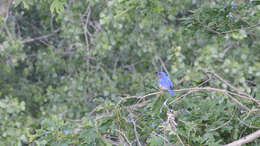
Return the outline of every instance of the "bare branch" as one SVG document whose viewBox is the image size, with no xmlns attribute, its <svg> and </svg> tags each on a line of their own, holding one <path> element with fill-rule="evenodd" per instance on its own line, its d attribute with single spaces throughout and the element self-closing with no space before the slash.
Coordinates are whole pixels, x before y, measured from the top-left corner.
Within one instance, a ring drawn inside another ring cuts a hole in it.
<svg viewBox="0 0 260 146">
<path fill-rule="evenodd" d="M 150 96 L 155 95 L 162 93 L 162 91 L 158 91 L 160 92 L 154 92 L 140 97 L 137 98 L 142 99 L 143 99 Z"/>
<path fill-rule="evenodd" d="M 209 87 L 208 87 L 197 87 L 193 88 L 186 88 L 174 90 L 176 92 L 180 92 L 189 91 L 189 92 L 177 98 L 169 103 L 170 104 L 171 104 L 184 97 L 193 92 L 195 92 L 205 90 L 211 91 L 220 92 L 228 96 L 229 97 L 235 102 L 247 111 L 250 112 L 250 111 L 252 112 L 248 107 L 244 105 L 238 100 L 231 95 L 232 94 L 234 94 L 241 97 L 243 95 L 236 94 L 232 92 L 222 89 Z M 156 92 L 150 93 L 146 95 L 137 97 L 137 96 L 123 98 L 123 99 L 119 101 L 120 102 L 116 105 L 118 105 L 124 100 L 134 98 L 139 99 L 140 100 L 136 103 L 138 103 L 145 98 L 150 96 L 159 94 L 163 92 L 164 91 L 158 91 L 160 92 Z M 258 111 L 258 109 L 255 110 Z"/>
<path fill-rule="evenodd" d="M 229 97 L 239 105 L 243 108 L 248 111 L 250 111 L 250 109 L 244 105 L 228 93 L 230 93 L 230 92 L 226 90 L 222 89 L 215 88 L 209 87 L 203 87 L 199 88 L 198 87 L 194 88 L 186 88 L 175 90 L 173 91 L 177 92 L 181 92 L 185 91 L 194 92 L 204 90 L 213 91 L 220 92 L 228 96 Z M 183 96 L 176 98 L 176 99 L 169 103 L 170 104 L 174 103 L 175 102 L 185 96 Z"/>
<path fill-rule="evenodd" d="M 182 145 L 182 146 L 186 146 L 185 145 L 179 135 L 176 131 L 177 127 L 176 126 L 178 125 L 176 121 L 175 120 L 175 114 L 173 110 L 169 110 L 167 113 L 167 117 L 168 117 L 166 124 L 168 125 L 169 124 L 172 130 L 176 136 L 178 140 L 179 140 Z"/>
<path fill-rule="evenodd" d="M 175 87 L 184 82 L 185 80 L 184 76 L 183 78 L 180 79 L 175 85 Z"/>
<path fill-rule="evenodd" d="M 89 4 L 87 8 L 87 9 L 84 14 L 80 16 L 80 18 L 82 22 L 82 26 L 84 34 L 85 42 L 87 50 L 87 62 L 86 67 L 88 72 L 89 68 L 89 59 L 90 53 L 89 55 L 90 51 L 89 38 L 88 36 L 92 37 L 93 36 L 89 33 L 88 28 L 89 21 L 91 13 L 91 9 Z M 86 14 L 87 12 L 87 17 L 85 20 L 84 18 Z"/>
<path fill-rule="evenodd" d="M 116 131 L 122 135 L 128 144 L 129 146 L 133 146 L 132 145 L 126 136 L 125 133 L 124 133 L 121 131 L 117 129 L 114 130 Z"/>
<path fill-rule="evenodd" d="M 250 109 L 246 106 L 244 105 L 235 98 L 229 94 L 225 93 L 225 95 L 229 96 L 232 100 L 245 109 L 249 112 L 250 112 Z"/>
<path fill-rule="evenodd" d="M 89 52 L 89 46 L 88 35 L 91 33 L 89 33 L 87 28 L 88 26 L 90 16 L 91 12 L 91 11 L 89 4 L 85 13 L 87 13 L 87 17 L 88 18 L 84 19 L 84 15 L 80 16 L 81 17 L 83 32 L 84 30 L 84 34 L 86 46 Z"/>
<path fill-rule="evenodd" d="M 198 69 L 201 70 L 205 73 L 207 73 L 205 74 L 209 73 L 213 75 L 218 79 L 228 86 L 229 87 L 235 91 L 239 94 L 243 96 L 241 97 L 245 97 L 257 103 L 258 104 L 260 104 L 260 102 L 257 100 L 253 98 L 253 97 L 246 93 L 241 91 L 240 90 L 229 83 L 217 74 L 216 72 L 207 70 L 208 69 Z"/>
<path fill-rule="evenodd" d="M 249 128 L 251 128 L 260 129 L 260 127 L 256 127 L 256 126 L 249 125 L 243 121 L 238 118 L 237 118 L 239 122 L 248 127 Z"/>
<path fill-rule="evenodd" d="M 260 138 L 260 130 L 255 131 L 257 132 L 251 133 L 251 134 L 244 137 L 231 143 L 224 145 L 225 146 L 242 146 L 240 145 L 248 143 L 258 138 L 259 136 Z"/>
<path fill-rule="evenodd" d="M 49 34 L 34 38 L 33 38 L 26 40 L 20 41 L 23 43 L 30 43 L 36 41 L 43 40 L 41 39 L 46 39 L 55 35 L 60 29 L 56 29 L 55 31 Z"/>
<path fill-rule="evenodd" d="M 135 134 L 138 145 L 138 146 L 142 146 L 139 139 L 138 133 L 136 127 L 136 123 L 132 118 L 131 122 L 133 123 L 134 129 Z"/>
<path fill-rule="evenodd" d="M 177 100 L 181 99 L 181 98 L 185 97 L 190 94 L 194 92 L 195 91 L 190 91 L 186 93 L 176 99 Z M 203 85 L 211 80 L 211 79 L 209 76 L 208 79 L 200 84 L 195 88 L 197 88 Z M 169 98 L 165 101 L 165 105 L 166 104 Z M 175 101 L 173 101 L 168 104 L 171 104 Z"/>
<path fill-rule="evenodd" d="M 161 64 L 164 70 L 167 74 L 169 77 L 169 73 L 166 67 L 164 62 L 163 61 L 160 56 L 156 56 L 158 57 Z"/>
<path fill-rule="evenodd" d="M 13 39 L 13 37 L 10 31 L 9 32 L 9 28 L 5 22 L 4 25 L 4 29 L 6 30 L 6 34 L 7 33 L 9 38 L 12 39 Z"/>
<path fill-rule="evenodd" d="M 152 134 L 153 134 L 162 138 L 162 139 L 168 143 L 169 143 L 168 139 L 161 135 L 153 131 Z"/>
</svg>

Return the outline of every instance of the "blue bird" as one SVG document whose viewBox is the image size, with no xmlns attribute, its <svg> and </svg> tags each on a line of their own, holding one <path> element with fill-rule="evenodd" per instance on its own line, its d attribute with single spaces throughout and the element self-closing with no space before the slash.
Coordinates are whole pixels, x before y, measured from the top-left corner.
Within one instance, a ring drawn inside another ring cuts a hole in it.
<svg viewBox="0 0 260 146">
<path fill-rule="evenodd" d="M 171 95 L 173 95 L 176 93 L 172 90 L 173 88 L 173 84 L 170 79 L 166 74 L 167 73 L 161 72 L 157 72 L 157 73 L 159 88 L 163 90 L 167 90 Z"/>
</svg>

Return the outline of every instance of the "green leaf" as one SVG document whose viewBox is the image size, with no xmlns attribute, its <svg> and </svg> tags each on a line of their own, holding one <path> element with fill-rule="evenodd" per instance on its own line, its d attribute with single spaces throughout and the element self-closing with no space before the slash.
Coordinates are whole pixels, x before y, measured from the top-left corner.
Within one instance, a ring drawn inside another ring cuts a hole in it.
<svg viewBox="0 0 260 146">
<path fill-rule="evenodd" d="M 156 146 L 163 145 L 163 139 L 158 136 L 152 135 L 151 137 L 147 139 L 147 143 L 151 145 L 149 146 Z"/>
</svg>

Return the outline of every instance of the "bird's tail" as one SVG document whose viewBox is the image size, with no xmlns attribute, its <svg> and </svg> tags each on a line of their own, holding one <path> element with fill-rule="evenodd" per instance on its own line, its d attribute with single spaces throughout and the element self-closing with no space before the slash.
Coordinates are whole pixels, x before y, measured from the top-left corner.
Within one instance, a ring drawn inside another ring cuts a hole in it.
<svg viewBox="0 0 260 146">
<path fill-rule="evenodd" d="M 173 90 L 169 89 L 168 92 L 172 95 L 176 94 L 175 93 Z"/>
</svg>

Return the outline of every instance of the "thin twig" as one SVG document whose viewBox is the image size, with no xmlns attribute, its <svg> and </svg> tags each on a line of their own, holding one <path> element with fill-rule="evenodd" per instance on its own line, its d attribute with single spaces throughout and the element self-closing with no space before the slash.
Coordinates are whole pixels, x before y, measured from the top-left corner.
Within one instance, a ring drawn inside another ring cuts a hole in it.
<svg viewBox="0 0 260 146">
<path fill-rule="evenodd" d="M 38 37 L 33 38 L 26 40 L 20 41 L 23 43 L 30 43 L 36 41 L 43 40 L 41 39 L 46 39 L 55 35 L 60 29 L 56 29 L 55 31 L 49 34 Z"/>
<path fill-rule="evenodd" d="M 183 78 L 182 78 L 174 85 L 175 87 L 184 82 L 185 80 L 184 76 Z"/>
<path fill-rule="evenodd" d="M 168 139 L 161 135 L 153 131 L 152 134 L 153 134 L 160 137 L 165 141 L 168 143 L 170 143 L 168 140 Z"/>
<path fill-rule="evenodd" d="M 205 90 L 211 91 L 220 92 L 228 96 L 229 97 L 235 102 L 243 108 L 248 111 L 252 111 L 249 108 L 244 105 L 239 101 L 236 99 L 231 95 L 229 94 L 236 94 L 229 91 L 222 89 L 210 87 L 196 87 L 194 88 L 189 88 L 177 89 L 173 91 L 178 92 L 189 91 L 189 95 L 191 92 L 195 92 Z M 137 97 L 135 96 L 121 99 L 123 100 L 129 99 L 131 98 L 135 98 L 140 100 L 136 103 L 138 103 L 145 98 L 150 96 L 155 95 L 162 93 L 162 91 L 158 91 L 160 92 L 155 92 L 147 94 L 147 95 Z M 171 104 L 184 97 L 185 96 L 187 95 L 185 94 L 181 96 L 170 102 L 169 104 Z M 118 106 L 121 102 L 121 100 L 120 100 L 118 104 L 117 104 Z M 238 94 L 237 94 L 237 96 L 242 96 Z"/>
<path fill-rule="evenodd" d="M 229 96 L 231 99 L 243 108 L 249 112 L 250 112 L 250 109 L 246 106 L 244 105 L 239 101 L 235 98 L 229 94 L 225 93 L 225 95 Z"/>
<path fill-rule="evenodd" d="M 155 92 L 142 96 L 137 97 L 141 100 L 145 98 L 150 96 L 155 95 L 162 93 L 162 91 L 158 91 L 160 92 Z"/>
<path fill-rule="evenodd" d="M 9 28 L 5 22 L 4 24 L 4 29 L 5 29 L 7 33 L 9 38 L 12 39 L 13 39 L 13 37 L 10 31 L 9 32 Z"/>
<path fill-rule="evenodd" d="M 234 109 L 234 111 L 231 118 L 226 122 L 223 124 L 213 129 L 210 129 L 209 132 L 215 131 L 229 124 L 233 118 L 235 114 L 236 109 L 235 111 Z"/>
<path fill-rule="evenodd" d="M 158 91 L 160 92 L 155 92 L 147 94 L 148 95 L 138 96 L 133 96 L 122 98 L 123 99 L 119 101 L 117 105 L 117 106 L 124 100 L 131 99 L 135 99 L 133 98 L 138 99 L 139 99 L 137 103 L 138 104 L 139 103 L 145 98 L 150 96 L 159 94 L 163 92 L 164 91 Z"/>
<path fill-rule="evenodd" d="M 203 87 L 199 88 L 195 87 L 197 88 L 187 88 L 175 90 L 173 91 L 177 92 L 188 91 L 192 92 L 204 90 L 213 91 L 224 93 L 225 95 L 229 95 L 227 96 L 229 97 L 238 104 L 242 107 L 248 111 L 250 111 L 250 109 L 248 108 L 232 96 L 229 94 L 228 94 L 229 92 L 227 90 L 215 88 L 209 87 Z M 182 96 L 178 98 L 169 103 L 170 104 L 171 104 L 182 98 L 184 96 Z"/>
<path fill-rule="evenodd" d="M 239 31 L 243 29 L 245 30 L 253 28 L 260 26 L 260 22 L 259 24 L 255 24 L 251 26 L 239 29 L 235 29 L 223 32 L 220 32 L 213 29 L 207 26 L 201 24 L 199 24 L 207 30 L 207 31 L 218 34 L 221 35 L 219 34 L 224 34 L 231 33 Z"/>
<path fill-rule="evenodd" d="M 231 88 L 238 93 L 249 97 L 250 98 L 254 98 L 252 97 L 246 93 L 245 93 L 241 91 L 240 90 L 229 83 L 227 83 L 229 82 L 225 80 L 221 77 L 215 72 L 214 71 L 210 71 L 206 69 L 201 68 L 200 70 L 201 70 L 206 73 L 209 73 L 213 75 L 218 79 Z"/>
<path fill-rule="evenodd" d="M 81 18 L 83 31 L 84 33 L 85 43 L 87 50 L 87 64 L 86 62 L 87 73 L 89 70 L 89 56 L 90 56 L 89 54 L 90 50 L 89 43 L 89 39 L 88 34 L 91 38 L 91 35 L 88 30 L 88 25 L 91 12 L 90 5 L 88 5 L 87 9 L 84 14 L 83 16 L 82 14 Z M 85 20 L 84 17 L 85 14 L 86 15 L 87 12 L 87 17 Z"/>
<path fill-rule="evenodd" d="M 259 24 L 255 24 L 251 26 L 239 29 L 230 30 L 230 31 L 221 32 L 221 34 L 225 34 L 234 32 L 239 31 L 243 29 L 247 30 L 248 29 L 254 28 L 260 26 L 260 22 Z"/>
<path fill-rule="evenodd" d="M 125 133 L 124 133 L 121 131 L 117 129 L 114 130 L 116 131 L 122 135 L 128 144 L 129 146 L 133 146 L 132 145 L 126 136 Z"/>
<path fill-rule="evenodd" d="M 167 74 L 169 77 L 169 73 L 166 67 L 164 62 L 163 61 L 160 56 L 157 56 L 164 70 Z"/>
<path fill-rule="evenodd" d="M 134 129 L 135 134 L 138 145 L 138 146 L 142 146 L 139 139 L 138 133 L 136 128 L 136 124 L 134 120 L 132 118 L 131 122 L 133 123 Z"/>
<path fill-rule="evenodd" d="M 186 93 L 176 99 L 177 100 L 181 99 L 181 98 L 185 97 L 190 94 L 194 92 L 195 91 L 190 91 Z M 211 79 L 209 76 L 208 79 L 197 86 L 195 87 L 197 88 L 203 85 L 211 80 Z M 166 104 L 169 98 L 165 101 L 165 105 Z M 174 103 L 173 102 L 173 101 L 169 103 L 170 104 Z"/>
<path fill-rule="evenodd" d="M 249 128 L 251 128 L 260 129 L 260 127 L 256 127 L 256 126 L 249 125 L 243 121 L 238 118 L 237 118 L 239 122 L 248 127 Z"/>
</svg>

